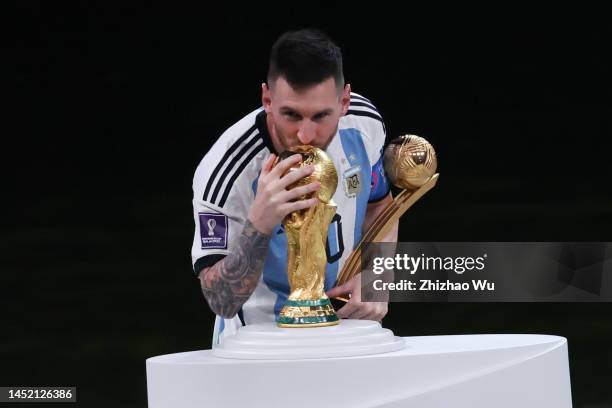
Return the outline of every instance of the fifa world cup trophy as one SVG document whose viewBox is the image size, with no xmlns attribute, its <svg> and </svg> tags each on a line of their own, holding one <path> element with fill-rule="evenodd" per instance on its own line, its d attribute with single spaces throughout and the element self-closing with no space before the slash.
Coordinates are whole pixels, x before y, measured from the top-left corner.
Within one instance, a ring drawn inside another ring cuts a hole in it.
<svg viewBox="0 0 612 408">
<path fill-rule="evenodd" d="M 288 214 L 283 221 L 288 242 L 288 278 L 290 286 L 290 294 L 277 319 L 278 327 L 311 327 L 326 326 L 338 324 L 339 320 L 324 290 L 325 273 L 327 262 L 325 247 L 329 225 L 336 211 L 336 206 L 332 199 L 337 187 L 338 179 L 337 172 L 332 161 L 323 150 L 310 146 L 297 146 L 280 155 L 279 161 L 296 153 L 302 154 L 302 161 L 288 171 L 294 171 L 303 165 L 314 165 L 315 169 L 313 173 L 290 186 L 289 189 L 317 181 L 321 183 L 319 190 L 314 193 L 320 202 L 313 207 Z M 299 199 L 306 199 L 311 197 L 305 196 Z"/>
</svg>

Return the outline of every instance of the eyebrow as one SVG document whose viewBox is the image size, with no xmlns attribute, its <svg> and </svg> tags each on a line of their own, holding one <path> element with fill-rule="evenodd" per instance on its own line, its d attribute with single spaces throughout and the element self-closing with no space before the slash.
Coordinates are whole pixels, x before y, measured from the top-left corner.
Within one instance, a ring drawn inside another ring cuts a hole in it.
<svg viewBox="0 0 612 408">
<path fill-rule="evenodd" d="M 296 113 L 301 115 L 302 117 L 303 115 L 301 113 L 290 107 L 286 106 L 279 107 L 281 111 L 290 112 Z M 315 113 L 313 116 L 316 116 L 324 114 L 330 114 L 334 111 L 332 109 L 328 108 L 321 111 Z"/>
</svg>

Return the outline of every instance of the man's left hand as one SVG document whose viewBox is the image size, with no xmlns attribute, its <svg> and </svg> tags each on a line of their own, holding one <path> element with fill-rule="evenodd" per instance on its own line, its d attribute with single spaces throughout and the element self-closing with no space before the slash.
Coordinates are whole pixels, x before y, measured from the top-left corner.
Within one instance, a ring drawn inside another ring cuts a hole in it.
<svg viewBox="0 0 612 408">
<path fill-rule="evenodd" d="M 347 304 L 337 311 L 338 316 L 342 318 L 360 319 L 369 320 L 381 321 L 388 311 L 388 302 L 361 302 L 361 274 L 359 273 L 342 285 L 335 287 L 326 292 L 326 295 L 331 298 L 341 296 L 347 297 L 350 293 L 350 299 Z"/>
</svg>

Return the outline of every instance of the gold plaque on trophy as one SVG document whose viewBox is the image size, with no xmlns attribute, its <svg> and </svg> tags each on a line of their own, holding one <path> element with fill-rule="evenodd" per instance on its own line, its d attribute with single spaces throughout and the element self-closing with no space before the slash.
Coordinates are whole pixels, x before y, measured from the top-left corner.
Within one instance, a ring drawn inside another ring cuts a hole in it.
<svg viewBox="0 0 612 408">
<path fill-rule="evenodd" d="M 318 204 L 313 207 L 288 214 L 283 221 L 288 243 L 288 277 L 290 288 L 290 294 L 276 321 L 279 327 L 313 327 L 334 325 L 340 322 L 324 290 L 325 274 L 327 262 L 325 247 L 329 225 L 336 211 L 336 206 L 332 199 L 337 187 L 338 179 L 337 172 L 332 161 L 323 150 L 310 146 L 298 146 L 280 155 L 279 161 L 296 153 L 302 154 L 302 161 L 288 171 L 294 171 L 303 165 L 313 165 L 315 169 L 313 173 L 291 185 L 288 189 L 318 181 L 322 184 L 319 190 L 314 193 L 319 200 Z M 310 198 L 309 196 L 302 196 L 300 200 Z"/>
</svg>

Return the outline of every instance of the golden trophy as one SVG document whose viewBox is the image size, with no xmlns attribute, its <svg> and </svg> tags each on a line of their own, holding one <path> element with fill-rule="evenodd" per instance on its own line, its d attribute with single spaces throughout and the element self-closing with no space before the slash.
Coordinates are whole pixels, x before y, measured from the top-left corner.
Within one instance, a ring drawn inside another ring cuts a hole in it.
<svg viewBox="0 0 612 408">
<path fill-rule="evenodd" d="M 370 243 L 379 241 L 402 215 L 426 193 L 436 185 L 439 174 L 435 173 L 437 168 L 437 160 L 435 152 L 431 144 L 421 137 L 414 135 L 404 135 L 396 138 L 386 147 L 384 154 L 384 168 L 392 184 L 403 190 L 395 197 L 393 202 L 383 211 L 373 223 L 371 227 L 364 235 L 355 250 L 350 254 L 337 278 L 337 285 L 343 284 L 361 271 L 361 254 L 365 246 Z"/>
<path fill-rule="evenodd" d="M 327 263 L 325 247 L 329 225 L 336 211 L 336 206 L 332 199 L 337 187 L 338 179 L 337 172 L 331 159 L 323 150 L 310 146 L 297 146 L 279 155 L 279 161 L 296 153 L 302 154 L 302 160 L 296 167 L 292 167 L 289 172 L 294 171 L 305 165 L 314 165 L 315 169 L 313 173 L 291 185 L 288 189 L 308 184 L 316 180 L 321 183 L 321 187 L 315 193 L 320 202 L 314 207 L 296 211 L 287 215 L 283 221 L 288 242 L 288 277 L 290 288 L 290 294 L 277 319 L 277 326 L 282 327 L 314 327 L 335 325 L 340 322 L 324 290 L 325 273 Z M 300 199 L 311 198 L 303 195 Z"/>
</svg>

